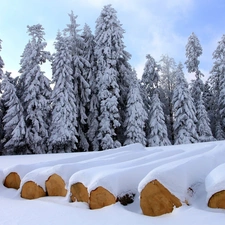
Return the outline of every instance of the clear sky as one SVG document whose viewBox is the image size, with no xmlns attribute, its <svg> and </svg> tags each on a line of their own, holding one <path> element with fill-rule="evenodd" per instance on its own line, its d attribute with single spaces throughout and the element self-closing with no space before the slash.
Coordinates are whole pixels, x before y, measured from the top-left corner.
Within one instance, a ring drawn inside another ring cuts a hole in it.
<svg viewBox="0 0 225 225">
<path fill-rule="evenodd" d="M 116 9 L 118 17 L 125 31 L 124 38 L 126 49 L 132 56 L 130 63 L 136 70 L 140 78 L 146 61 L 146 54 L 152 55 L 158 62 L 162 54 L 167 54 L 172 57 L 178 62 L 184 63 L 185 59 L 185 45 L 190 34 L 194 32 L 199 39 L 203 49 L 203 54 L 200 58 L 200 68 L 207 77 L 212 67 L 212 54 L 225 31 L 225 0 L 125 0 L 1 0 L 0 7 L 0 39 L 2 39 L 2 50 L 0 54 L 5 64 L 5 70 L 12 72 L 14 76 L 18 74 L 20 57 L 29 38 L 27 34 L 27 25 L 33 25 L 39 23 L 44 27 L 46 33 L 45 38 L 48 44 L 47 50 L 53 52 L 54 48 L 53 44 L 58 30 L 63 30 L 69 22 L 68 14 L 72 9 L 75 15 L 78 15 L 77 22 L 82 30 L 85 23 L 89 24 L 94 34 L 95 26 L 95 22 L 99 15 L 104 5 L 111 4 Z M 48 77 L 52 76 L 48 65 L 45 69 Z M 186 73 L 186 77 L 190 79 L 191 75 Z"/>
</svg>

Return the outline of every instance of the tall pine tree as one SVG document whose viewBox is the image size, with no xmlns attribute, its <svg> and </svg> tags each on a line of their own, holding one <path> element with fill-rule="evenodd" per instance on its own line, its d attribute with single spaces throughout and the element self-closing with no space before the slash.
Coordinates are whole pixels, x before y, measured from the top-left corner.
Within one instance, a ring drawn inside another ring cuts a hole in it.
<svg viewBox="0 0 225 225">
<path fill-rule="evenodd" d="M 3 147 L 1 143 L 1 139 L 3 138 L 3 126 L 2 122 L 3 112 L 3 107 L 1 99 L 0 100 L 0 150 L 1 148 L 0 153 L 1 156 L 2 152 Z M 4 66 L 4 63 L 0 55 L 0 80 L 2 79 L 3 75 L 3 70 L 2 70 Z M 0 38 L 0 51 L 2 50 L 2 46 L 1 45 L 2 41 Z M 0 94 L 1 92 L 1 81 L 0 83 Z"/>
<path fill-rule="evenodd" d="M 151 109 L 150 113 L 151 115 L 149 123 L 150 129 L 150 135 L 148 141 L 149 146 L 163 146 L 170 145 L 171 143 L 168 138 L 167 128 L 165 123 L 165 119 L 163 110 L 161 106 L 161 102 L 159 98 L 158 90 L 156 89 L 154 95 L 153 93 Z"/>
<path fill-rule="evenodd" d="M 62 36 L 60 31 L 57 36 L 55 45 L 56 53 L 54 54 L 52 66 L 53 66 L 53 77 L 52 81 L 54 84 L 54 86 L 51 97 L 52 115 L 52 119 L 51 124 L 49 129 L 50 133 L 49 144 L 49 150 L 54 153 L 63 152 L 72 152 L 77 149 L 77 138 L 78 134 L 77 129 L 77 107 L 76 103 L 75 92 L 73 88 L 72 76 L 73 72 L 71 64 L 72 60 L 71 53 L 69 47 L 68 39 Z"/>
<path fill-rule="evenodd" d="M 88 142 L 86 132 L 87 134 L 87 114 L 86 109 L 89 101 L 90 95 L 90 87 L 87 81 L 87 71 L 90 66 L 89 62 L 85 59 L 84 54 L 84 48 L 85 48 L 83 39 L 79 33 L 78 25 L 76 21 L 77 17 L 71 11 L 70 18 L 70 24 L 68 24 L 66 30 L 65 28 L 65 33 L 67 33 L 67 37 L 69 41 L 69 48 L 71 49 L 73 77 L 73 87 L 75 91 L 75 95 L 77 107 L 78 137 L 78 145 L 80 151 L 88 151 L 89 147 L 89 143 Z"/>
<path fill-rule="evenodd" d="M 176 80 L 176 65 L 175 60 L 167 55 L 163 55 L 161 58 L 160 63 L 160 69 L 161 67 L 160 74 L 160 78 L 159 83 L 160 89 L 160 99 L 163 105 L 164 112 L 166 125 L 167 125 L 168 134 L 168 138 L 169 138 L 171 143 L 174 144 L 174 125 L 173 106 L 172 101 Z"/>
<path fill-rule="evenodd" d="M 196 125 L 196 115 L 195 117 L 196 112 L 194 104 L 193 105 L 193 100 L 189 91 L 187 82 L 184 76 L 182 63 L 181 65 L 180 63 L 177 68 L 176 77 L 176 86 L 174 90 L 173 101 L 174 116 L 175 120 L 174 124 L 175 140 L 175 144 L 182 144 L 195 143 L 198 141 L 198 137 Z"/>
<path fill-rule="evenodd" d="M 225 105 L 225 35 L 223 35 L 221 41 L 220 40 L 216 49 L 213 54 L 214 64 L 212 69 L 211 72 L 210 82 L 212 86 L 213 95 L 215 103 L 214 106 L 214 121 L 216 121 L 216 126 L 215 135 L 216 139 L 220 140 L 224 139 L 225 135 L 224 133 L 225 129 L 225 109 L 224 111 Z"/>
<path fill-rule="evenodd" d="M 89 62 L 90 66 L 87 70 L 87 82 L 89 83 L 91 92 L 90 96 L 90 100 L 87 106 L 87 124 L 88 128 L 87 135 L 90 145 L 90 146 L 89 150 L 94 151 L 92 150 L 97 151 L 99 150 L 99 141 L 97 137 L 98 133 L 99 123 L 98 119 L 99 115 L 99 104 L 98 99 L 97 82 L 96 78 L 97 74 L 97 66 L 96 62 L 97 60 L 94 53 L 95 45 L 94 36 L 91 31 L 90 27 L 86 24 L 85 25 L 83 31 L 82 38 L 83 36 L 85 46 L 84 49 L 84 58 Z"/>
<path fill-rule="evenodd" d="M 144 105 L 141 94 L 140 93 L 140 88 L 139 83 L 137 79 L 136 71 L 133 71 L 133 76 L 130 85 L 130 87 L 127 98 L 128 98 L 126 110 L 126 118 L 125 123 L 126 129 L 125 134 L 127 138 L 124 144 L 125 145 L 126 145 L 134 143 L 140 143 L 144 145 L 145 147 L 146 143 L 146 137 L 144 129 L 145 125 L 145 121 L 147 120 L 147 114 L 145 110 Z"/>
<path fill-rule="evenodd" d="M 3 153 L 7 155 L 10 154 L 24 154 L 25 145 L 25 138 L 26 130 L 23 112 L 23 108 L 16 94 L 16 89 L 12 82 L 11 84 L 8 74 L 3 76 L 2 88 L 3 92 L 2 99 L 5 109 L 5 113 L 3 118 L 4 132 L 4 144 Z"/>
<path fill-rule="evenodd" d="M 47 151 L 48 128 L 49 124 L 50 107 L 49 100 L 51 91 L 49 81 L 41 70 L 41 64 L 45 63 L 46 61 L 51 59 L 50 53 L 44 50 L 47 44 L 44 40 L 44 31 L 43 27 L 39 24 L 31 26 L 28 26 L 28 33 L 31 37 L 30 42 L 26 46 L 22 56 L 21 63 L 21 70 L 20 68 L 21 75 L 19 83 L 18 91 L 21 102 L 24 109 L 24 113 L 26 126 L 26 135 L 27 153 L 46 153 Z"/>
<path fill-rule="evenodd" d="M 99 119 L 100 123 L 98 138 L 100 141 L 100 146 L 102 150 L 112 148 L 119 147 L 121 144 L 117 135 L 117 130 L 121 125 L 120 121 L 119 106 L 120 91 L 118 82 L 119 76 L 119 72 L 117 67 L 119 59 L 124 56 L 124 44 L 122 40 L 124 31 L 123 30 L 120 23 L 117 18 L 115 10 L 110 5 L 106 5 L 103 9 L 99 17 L 96 22 L 96 26 L 95 41 L 96 43 L 95 52 L 97 59 L 97 67 L 98 71 L 97 75 L 98 87 L 98 98 L 100 106 L 100 115 Z"/>
</svg>

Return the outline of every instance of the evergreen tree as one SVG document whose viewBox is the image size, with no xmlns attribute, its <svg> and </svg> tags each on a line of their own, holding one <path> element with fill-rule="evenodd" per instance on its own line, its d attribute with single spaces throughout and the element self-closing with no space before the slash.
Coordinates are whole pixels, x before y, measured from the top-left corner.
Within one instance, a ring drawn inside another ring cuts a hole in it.
<svg viewBox="0 0 225 225">
<path fill-rule="evenodd" d="M 2 70 L 4 66 L 4 63 L 0 55 L 0 81 L 2 79 L 3 75 L 3 70 Z M 2 41 L 0 38 L 0 52 L 2 50 L 2 46 L 1 45 Z"/>
<path fill-rule="evenodd" d="M 174 144 L 174 123 L 173 108 L 172 101 L 176 78 L 176 65 L 175 60 L 167 55 L 163 55 L 160 61 L 160 76 L 159 85 L 160 89 L 159 90 L 160 95 L 160 99 L 163 105 L 164 114 L 165 116 L 165 120 L 167 127 L 168 133 L 168 137 L 171 143 Z"/>
<path fill-rule="evenodd" d="M 0 101 L 0 155 L 2 154 L 2 150 L 3 148 L 1 142 L 2 137 L 3 139 L 3 126 L 2 122 L 3 112 L 3 108 L 1 98 Z M 2 70 L 4 66 L 4 63 L 0 55 L 0 80 L 2 79 L 3 75 L 3 70 Z M 0 51 L 2 50 L 2 46 L 1 45 L 2 41 L 0 38 Z M 0 84 L 0 94 L 1 92 L 1 82 Z"/>
<path fill-rule="evenodd" d="M 221 41 L 220 40 L 216 49 L 213 54 L 214 64 L 211 73 L 210 82 L 212 86 L 214 101 L 214 121 L 216 121 L 216 129 L 215 131 L 216 135 L 216 139 L 220 140 L 223 139 L 224 135 L 225 127 L 225 109 L 224 111 L 225 103 L 225 48 L 225 35 L 223 35 Z"/>
<path fill-rule="evenodd" d="M 200 77 L 201 75 L 201 74 L 198 67 L 200 62 L 198 59 L 199 55 L 200 57 L 202 53 L 202 48 L 199 41 L 197 37 L 193 32 L 188 39 L 188 42 L 186 46 L 186 55 L 187 59 L 185 63 L 189 73 L 193 73 L 192 72 L 196 74 L 196 77 Z"/>
<path fill-rule="evenodd" d="M 44 72 L 41 71 L 40 65 L 46 62 L 47 59 L 50 60 L 50 53 L 44 50 L 47 44 L 44 41 L 44 31 L 43 27 L 39 24 L 31 26 L 28 26 L 28 32 L 31 37 L 31 41 L 27 44 L 23 53 L 21 61 L 21 70 L 20 68 L 21 75 L 18 87 L 19 88 L 18 92 L 24 111 L 25 120 L 26 128 L 26 135 L 27 153 L 43 153 L 47 152 L 47 147 L 48 131 L 50 112 L 49 102 L 50 94 L 50 90 L 49 80 L 44 76 Z"/>
<path fill-rule="evenodd" d="M 195 34 L 193 32 L 188 39 L 188 42 L 186 46 L 186 55 L 187 59 L 185 63 L 189 73 L 195 73 L 196 79 L 193 83 L 191 90 L 192 90 L 192 98 L 193 96 L 195 106 L 197 106 L 198 102 L 200 99 L 201 94 L 203 90 L 203 83 L 201 79 L 201 76 L 203 76 L 199 69 L 199 65 L 200 61 L 198 59 L 202 54 L 202 48 L 200 44 L 199 40 Z"/>
<path fill-rule="evenodd" d="M 209 118 L 206 111 L 201 95 L 200 97 L 200 101 L 199 99 L 198 104 L 196 110 L 197 125 L 197 129 L 199 137 L 199 139 L 201 142 L 214 141 L 215 139 L 212 135 L 212 131 L 211 131 Z"/>
<path fill-rule="evenodd" d="M 25 123 L 23 115 L 23 109 L 21 104 L 16 94 L 16 90 L 14 85 L 9 80 L 9 78 L 7 74 L 3 77 L 2 88 L 3 92 L 2 99 L 5 109 L 5 113 L 3 118 L 4 130 L 4 141 L 3 139 L 4 147 L 4 151 L 3 151 L 5 155 L 12 154 L 22 154 L 24 153 L 25 141 Z"/>
<path fill-rule="evenodd" d="M 148 117 L 148 121 L 149 121 L 151 116 L 150 112 L 151 104 L 151 99 L 153 95 L 155 88 L 158 88 L 159 76 L 159 71 L 160 67 L 155 61 L 155 59 L 148 54 L 146 57 L 147 60 L 145 64 L 144 71 L 142 77 L 141 83 L 142 87 L 142 96 L 144 103 L 145 109 L 147 113 Z M 150 132 L 150 130 L 149 123 L 146 123 L 146 130 L 147 138 L 149 138 Z"/>
<path fill-rule="evenodd" d="M 127 129 L 125 132 L 125 134 L 127 138 L 125 142 L 124 141 L 124 145 L 126 145 L 134 143 L 140 143 L 144 145 L 145 147 L 146 143 L 146 140 L 144 128 L 146 119 L 147 119 L 147 114 L 144 108 L 144 104 L 140 93 L 140 89 L 138 81 L 136 76 L 137 76 L 135 71 L 133 71 L 133 76 L 130 84 L 130 88 L 128 94 L 128 98 L 126 110 L 126 116 L 125 125 Z"/>
<path fill-rule="evenodd" d="M 86 111 L 87 105 L 90 99 L 90 87 L 87 81 L 87 77 L 88 73 L 86 72 L 90 66 L 89 62 L 85 59 L 84 54 L 84 41 L 79 32 L 78 28 L 79 26 L 76 21 L 77 16 L 74 15 L 72 11 L 70 15 L 70 22 L 65 30 L 68 35 L 69 44 L 69 48 L 71 49 L 72 58 L 73 80 L 73 87 L 75 91 L 75 95 L 77 107 L 78 137 L 78 141 L 79 149 L 83 151 L 88 151 L 89 145 L 86 135 L 87 131 L 87 125 L 86 127 L 87 119 L 87 113 Z"/>
<path fill-rule="evenodd" d="M 88 128 L 87 135 L 90 145 L 90 150 L 98 151 L 99 149 L 99 141 L 97 137 L 99 124 L 98 118 L 99 116 L 99 104 L 98 99 L 97 84 L 96 80 L 97 72 L 97 67 L 96 62 L 97 60 L 94 53 L 95 46 L 94 35 L 93 35 L 89 26 L 85 24 L 82 37 L 83 37 L 85 46 L 84 49 L 84 58 L 89 62 L 90 66 L 87 70 L 87 82 L 89 83 L 91 91 L 90 97 L 90 101 L 87 107 L 88 116 L 87 121 Z"/>
<path fill-rule="evenodd" d="M 149 146 L 164 146 L 169 145 L 171 144 L 168 138 L 167 129 L 165 122 L 165 119 L 163 109 L 162 109 L 160 100 L 158 95 L 158 91 L 156 90 L 154 94 L 153 93 L 151 109 L 150 113 L 151 115 L 149 123 L 151 131 L 148 141 Z"/>
<path fill-rule="evenodd" d="M 77 149 L 77 138 L 78 134 L 77 129 L 77 108 L 75 94 L 73 87 L 72 76 L 73 72 L 71 64 L 72 60 L 71 53 L 69 47 L 68 39 L 62 36 L 60 31 L 57 36 L 55 45 L 56 53 L 54 54 L 52 66 L 53 68 L 53 76 L 52 81 L 54 84 L 54 86 L 51 97 L 52 115 L 52 119 L 50 127 L 49 150 L 54 153 L 63 152 L 71 152 Z"/>
<path fill-rule="evenodd" d="M 117 135 L 117 131 L 121 125 L 120 119 L 119 109 L 119 105 L 120 91 L 118 82 L 119 78 L 119 73 L 117 65 L 121 57 L 124 57 L 124 44 L 122 40 L 124 31 L 123 30 L 120 23 L 117 18 L 115 10 L 110 5 L 106 5 L 103 9 L 99 17 L 96 22 L 96 26 L 95 41 L 96 43 L 95 52 L 97 59 L 97 67 L 98 71 L 97 75 L 98 91 L 98 96 L 100 107 L 100 115 L 99 119 L 100 123 L 98 138 L 100 141 L 101 150 L 112 148 L 119 147 L 121 144 Z"/>
<path fill-rule="evenodd" d="M 193 100 L 189 91 L 187 82 L 184 76 L 182 63 L 181 65 L 180 63 L 177 68 L 176 77 L 176 86 L 174 90 L 173 101 L 173 108 L 175 121 L 174 125 L 175 139 L 175 144 L 180 144 L 195 143 L 198 141 L 198 137 L 197 130 L 195 123 L 197 122 L 196 119 L 195 113 L 196 113 L 195 107 L 193 103 Z"/>
</svg>

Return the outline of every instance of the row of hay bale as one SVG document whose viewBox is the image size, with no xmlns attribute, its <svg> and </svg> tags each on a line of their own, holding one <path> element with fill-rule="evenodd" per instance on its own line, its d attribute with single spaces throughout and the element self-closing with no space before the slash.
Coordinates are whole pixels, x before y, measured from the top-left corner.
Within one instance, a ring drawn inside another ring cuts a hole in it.
<svg viewBox="0 0 225 225">
<path fill-rule="evenodd" d="M 195 192 L 194 185 L 198 182 L 205 179 L 210 171 L 225 161 L 225 153 L 219 146 L 216 149 L 208 150 L 203 154 L 203 149 L 192 151 L 173 150 L 165 152 L 153 152 L 148 155 L 134 159 L 129 154 L 129 161 L 108 165 L 110 158 L 98 159 L 101 165 L 106 166 L 97 166 L 97 162 L 92 164 L 88 161 L 83 162 L 80 167 L 74 164 L 57 165 L 53 167 L 45 168 L 40 168 L 35 171 L 31 171 L 30 175 L 26 176 L 22 180 L 20 189 L 21 197 L 29 199 L 33 199 L 46 196 L 60 196 L 67 197 L 72 202 L 76 201 L 87 202 L 91 209 L 96 209 L 113 204 L 118 201 L 125 205 L 132 202 L 135 194 L 139 191 L 140 197 L 140 205 L 144 215 L 156 216 L 171 212 L 173 211 L 174 207 L 179 207 L 191 200 L 188 194 L 188 190 Z M 14 173 L 12 175 L 13 179 L 19 180 L 19 176 Z M 5 185 L 8 182 L 6 176 Z M 32 181 L 35 173 L 35 179 Z M 210 183 L 208 180 L 208 187 Z"/>
</svg>

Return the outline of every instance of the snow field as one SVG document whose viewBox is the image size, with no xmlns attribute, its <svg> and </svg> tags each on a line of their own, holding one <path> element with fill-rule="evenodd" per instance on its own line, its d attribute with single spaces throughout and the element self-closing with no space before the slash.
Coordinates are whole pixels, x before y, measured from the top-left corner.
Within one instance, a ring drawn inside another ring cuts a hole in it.
<svg viewBox="0 0 225 225">
<path fill-rule="evenodd" d="M 3 182 L 8 171 L 15 171 L 23 175 L 20 188 L 14 196 L 19 197 L 23 184 L 29 181 L 33 181 L 45 190 L 45 181 L 53 174 L 58 174 L 65 182 L 65 187 L 69 191 L 73 184 L 80 182 L 88 189 L 89 198 L 92 192 L 99 187 L 103 187 L 117 198 L 129 193 L 137 194 L 133 204 L 139 204 L 139 192 L 151 181 L 156 179 L 183 202 L 192 197 L 188 191 L 192 190 L 191 194 L 195 194 L 195 191 L 203 191 L 195 189 L 199 183 L 206 185 L 206 190 L 209 196 L 203 200 L 206 207 L 207 202 L 214 191 L 225 190 L 225 178 L 221 171 L 224 171 L 225 153 L 224 149 L 225 141 L 217 142 L 161 147 L 145 148 L 141 145 L 137 144 L 101 152 L 80 153 L 76 154 L 69 154 L 70 158 L 64 158 L 60 160 L 57 155 L 52 154 L 51 161 L 49 155 L 37 156 L 37 162 L 34 160 L 28 164 L 25 156 L 19 160 L 20 164 L 12 166 L 12 161 L 10 161 L 10 156 L 5 159 L 9 158 L 9 166 L 0 170 L 0 177 Z M 63 201 L 63 204 L 69 203 L 71 193 L 68 191 Z M 7 189 L 1 186 L 0 193 L 5 193 Z M 56 203 L 63 200 L 56 199 Z M 4 159 L 0 158 L 0 163 Z M 47 199 L 50 197 L 46 197 L 42 199 Z M 132 206 L 127 207 L 132 209 Z"/>
</svg>

